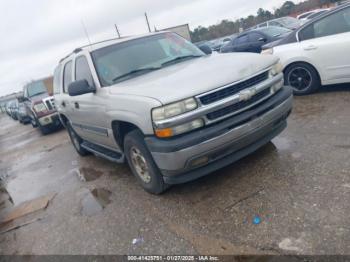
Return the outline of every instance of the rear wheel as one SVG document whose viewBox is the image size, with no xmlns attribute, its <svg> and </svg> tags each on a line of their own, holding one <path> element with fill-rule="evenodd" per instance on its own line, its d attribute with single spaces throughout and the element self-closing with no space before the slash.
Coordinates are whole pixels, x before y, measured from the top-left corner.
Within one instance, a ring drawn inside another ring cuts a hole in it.
<svg viewBox="0 0 350 262">
<path fill-rule="evenodd" d="M 126 135 L 124 142 L 124 149 L 125 155 L 132 172 L 138 181 L 145 190 L 150 193 L 155 194 L 160 194 L 166 190 L 170 186 L 164 183 L 163 177 L 155 163 L 152 157 L 145 144 L 143 134 L 138 130 L 133 130 Z"/>
<path fill-rule="evenodd" d="M 82 156 L 86 156 L 86 155 L 90 154 L 90 152 L 83 148 L 81 145 L 83 143 L 83 139 L 80 138 L 76 133 L 71 126 L 69 122 L 68 122 L 66 126 L 67 126 L 67 130 L 70 137 L 72 143 L 74 147 L 78 154 Z"/>
<path fill-rule="evenodd" d="M 285 71 L 285 83 L 293 88 L 294 95 L 304 95 L 312 93 L 316 91 L 320 86 L 320 80 L 317 72 L 315 68 L 305 63 L 296 63 L 289 66 Z"/>
</svg>

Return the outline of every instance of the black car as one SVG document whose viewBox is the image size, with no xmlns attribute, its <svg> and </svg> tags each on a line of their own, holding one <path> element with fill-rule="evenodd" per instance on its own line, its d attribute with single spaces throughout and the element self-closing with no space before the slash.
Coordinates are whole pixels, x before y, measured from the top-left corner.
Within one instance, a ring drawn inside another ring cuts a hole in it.
<svg viewBox="0 0 350 262">
<path fill-rule="evenodd" d="M 249 52 L 260 53 L 262 50 L 262 46 L 275 41 L 283 38 L 289 35 L 292 31 L 288 29 L 279 27 L 274 27 L 270 27 L 260 28 L 244 32 L 237 36 L 237 37 L 221 48 L 220 52 L 224 53 L 231 52 Z"/>
</svg>

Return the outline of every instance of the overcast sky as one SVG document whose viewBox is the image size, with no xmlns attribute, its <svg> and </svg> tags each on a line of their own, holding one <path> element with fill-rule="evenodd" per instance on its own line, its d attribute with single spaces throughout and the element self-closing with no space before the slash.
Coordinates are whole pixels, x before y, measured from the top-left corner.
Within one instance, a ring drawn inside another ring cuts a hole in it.
<svg viewBox="0 0 350 262">
<path fill-rule="evenodd" d="M 270 10 L 281 5 L 285 0 L 25 0 L 12 0 L 10 1 L 1 1 L 0 6 L 1 13 L 0 20 L 0 96 L 21 90 L 23 85 L 28 81 L 51 75 L 60 58 L 66 55 L 79 46 L 87 44 L 87 40 L 85 36 L 81 20 L 85 24 L 92 42 L 110 38 L 116 37 L 115 24 L 118 24 L 121 35 L 133 35 L 147 32 L 144 16 L 144 11 L 148 13 L 152 30 L 155 26 L 159 29 L 189 23 L 191 30 L 200 25 L 206 26 L 217 23 L 224 19 L 235 19 L 255 13 L 259 7 Z"/>
</svg>

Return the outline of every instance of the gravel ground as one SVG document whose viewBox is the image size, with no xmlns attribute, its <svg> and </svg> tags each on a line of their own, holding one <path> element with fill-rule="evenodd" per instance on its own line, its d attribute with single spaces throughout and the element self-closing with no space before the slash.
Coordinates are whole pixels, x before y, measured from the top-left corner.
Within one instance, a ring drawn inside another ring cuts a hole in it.
<svg viewBox="0 0 350 262">
<path fill-rule="evenodd" d="M 81 158 L 75 153 L 65 129 L 43 136 L 29 125 L 24 126 L 4 115 L 0 117 L 0 174 L 6 181 L 6 187 L 15 205 L 54 192 L 58 193 L 46 209 L 31 215 L 41 220 L 0 235 L 0 254 L 350 254 L 349 198 L 350 194 L 350 93 L 346 85 L 327 89 L 316 94 L 295 99 L 293 112 L 290 116 L 287 129 L 270 143 L 251 155 L 229 166 L 201 179 L 186 184 L 174 186 L 162 196 L 153 196 L 140 189 L 127 166 L 115 164 L 93 156 Z M 254 224 L 254 218 L 260 219 L 258 224 Z M 84 175 L 87 181 L 81 180 Z"/>
</svg>

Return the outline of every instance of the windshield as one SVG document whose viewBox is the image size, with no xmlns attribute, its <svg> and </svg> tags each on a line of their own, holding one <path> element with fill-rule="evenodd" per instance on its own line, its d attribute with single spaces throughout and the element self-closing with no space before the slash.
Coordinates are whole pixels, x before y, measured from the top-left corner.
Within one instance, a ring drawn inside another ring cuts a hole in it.
<svg viewBox="0 0 350 262">
<path fill-rule="evenodd" d="M 273 26 L 259 29 L 259 31 L 263 32 L 264 33 L 270 37 L 273 37 L 285 34 L 292 32 L 292 31 L 286 28 L 278 27 L 271 27 Z"/>
<path fill-rule="evenodd" d="M 186 57 L 190 58 L 204 55 L 204 53 L 193 44 L 181 37 L 173 33 L 165 33 L 119 43 L 93 51 L 92 56 L 96 69 L 98 75 L 102 86 L 108 86 L 113 84 L 119 78 L 130 73 L 136 73 L 132 75 L 135 77 L 142 73 L 147 73 L 153 71 L 149 69 L 159 68 L 166 65 L 170 65 L 169 61 L 174 60 L 174 63 L 182 61 L 181 59 L 173 60 L 179 57 Z"/>
<path fill-rule="evenodd" d="M 47 93 L 47 89 L 42 81 L 38 81 L 36 82 L 30 83 L 27 89 L 28 93 L 28 97 L 32 97 L 40 94 Z"/>
</svg>

